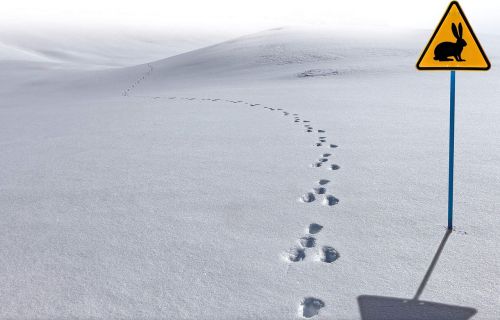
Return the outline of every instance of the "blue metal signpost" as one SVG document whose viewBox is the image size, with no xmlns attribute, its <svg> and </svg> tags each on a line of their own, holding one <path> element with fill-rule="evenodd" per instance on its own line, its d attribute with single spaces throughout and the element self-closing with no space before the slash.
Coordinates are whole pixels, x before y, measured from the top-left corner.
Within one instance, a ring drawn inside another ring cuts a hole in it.
<svg viewBox="0 0 500 320">
<path fill-rule="evenodd" d="M 467 70 L 484 71 L 489 70 L 491 65 L 461 8 L 457 1 L 452 1 L 448 7 L 427 45 L 421 55 L 416 65 L 418 70 L 450 70 L 450 120 L 449 153 L 448 210 L 448 221 L 447 230 L 453 230 L 453 191 L 454 169 L 454 137 L 455 115 L 455 74 L 457 70 Z M 456 42 L 449 42 L 455 37 Z M 463 50 L 466 45 L 467 49 Z M 462 59 L 462 52 L 464 56 Z"/>
<path fill-rule="evenodd" d="M 452 70 L 450 76 L 450 127 L 449 150 L 449 179 L 448 202 L 448 230 L 452 230 L 453 226 L 453 189 L 454 167 L 454 136 L 455 114 L 455 70 Z"/>
</svg>

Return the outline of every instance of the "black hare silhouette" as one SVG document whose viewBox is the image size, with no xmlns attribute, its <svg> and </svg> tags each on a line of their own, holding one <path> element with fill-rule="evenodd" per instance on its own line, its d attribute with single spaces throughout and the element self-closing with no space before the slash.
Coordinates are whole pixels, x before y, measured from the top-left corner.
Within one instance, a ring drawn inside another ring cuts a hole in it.
<svg viewBox="0 0 500 320">
<path fill-rule="evenodd" d="M 457 40 L 455 43 L 451 42 L 442 42 L 437 45 L 434 51 L 434 60 L 445 61 L 452 61 L 454 60 L 448 57 L 454 57 L 455 60 L 460 62 L 465 61 L 461 56 L 463 49 L 467 44 L 465 40 L 462 38 L 463 30 L 461 22 L 458 26 L 458 31 L 456 25 L 452 22 L 452 30 L 453 34 Z"/>
</svg>

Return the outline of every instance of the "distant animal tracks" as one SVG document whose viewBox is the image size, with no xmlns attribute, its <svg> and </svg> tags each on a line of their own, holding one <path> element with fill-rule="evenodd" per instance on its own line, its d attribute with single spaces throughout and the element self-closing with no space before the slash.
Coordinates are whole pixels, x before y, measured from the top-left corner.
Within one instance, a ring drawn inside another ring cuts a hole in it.
<svg viewBox="0 0 500 320">
<path fill-rule="evenodd" d="M 139 78 L 135 80 L 131 86 L 127 88 L 122 92 L 122 96 L 129 96 L 132 90 L 133 89 L 134 89 L 143 81 L 152 74 L 153 70 L 153 66 L 152 65 L 148 63 L 147 66 L 148 70 L 141 76 L 139 76 Z"/>
<path fill-rule="evenodd" d="M 315 168 L 320 167 L 321 167 L 323 163 L 321 162 L 316 162 L 312 164 L 311 163 L 311 167 Z"/>
</svg>

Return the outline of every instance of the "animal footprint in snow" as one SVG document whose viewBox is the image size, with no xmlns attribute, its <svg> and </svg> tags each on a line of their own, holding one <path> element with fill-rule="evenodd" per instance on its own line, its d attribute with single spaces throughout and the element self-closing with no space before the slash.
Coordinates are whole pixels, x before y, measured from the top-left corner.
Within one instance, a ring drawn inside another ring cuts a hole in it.
<svg viewBox="0 0 500 320">
<path fill-rule="evenodd" d="M 324 179 L 320 179 L 318 182 L 319 185 L 325 185 L 329 183 L 330 181 L 331 180 Z"/>
<path fill-rule="evenodd" d="M 340 255 L 339 254 L 333 247 L 328 246 L 324 246 L 321 248 L 320 255 L 320 260 L 323 262 L 327 263 L 331 263 L 335 261 L 339 258 Z"/>
<path fill-rule="evenodd" d="M 321 130 L 318 130 L 318 133 L 324 133 L 327 131 L 323 130 L 319 129 Z"/>
<path fill-rule="evenodd" d="M 330 144 L 330 148 L 337 148 L 338 146 L 334 144 Z"/>
<path fill-rule="evenodd" d="M 310 165 L 310 166 L 314 168 L 319 167 L 323 166 L 322 165 L 322 162 L 317 162 Z"/>
<path fill-rule="evenodd" d="M 313 237 L 308 235 L 299 239 L 299 241 L 302 247 L 306 248 L 310 248 L 315 247 L 316 243 L 316 239 Z"/>
<path fill-rule="evenodd" d="M 340 201 L 337 198 L 332 195 L 326 195 L 323 200 L 322 203 L 324 206 L 331 206 L 335 205 Z"/>
<path fill-rule="evenodd" d="M 304 248 L 297 246 L 292 248 L 291 248 L 288 253 L 288 260 L 292 262 L 298 262 L 304 260 L 305 256 L 305 252 Z"/>
<path fill-rule="evenodd" d="M 325 307 L 325 303 L 321 300 L 316 298 L 311 297 L 308 297 L 304 298 L 300 305 L 299 309 L 299 313 L 302 317 L 306 318 L 310 318 L 314 316 L 318 315 L 321 308 Z"/>
<path fill-rule="evenodd" d="M 316 223 L 311 223 L 308 227 L 308 232 L 311 234 L 316 234 L 320 232 L 323 228 L 323 226 Z"/>
<path fill-rule="evenodd" d="M 311 192 L 307 192 L 309 193 L 306 193 L 299 198 L 299 201 L 306 203 L 309 203 L 314 201 L 315 199 L 315 197 L 313 193 Z"/>
<path fill-rule="evenodd" d="M 325 162 L 329 160 L 326 158 L 320 158 L 319 161 L 321 162 Z"/>
<path fill-rule="evenodd" d="M 314 193 L 319 194 L 325 194 L 326 192 L 326 188 L 322 187 L 317 187 L 313 188 Z"/>
<path fill-rule="evenodd" d="M 320 232 L 323 227 L 321 225 L 313 223 L 314 224 L 310 224 L 308 228 L 309 234 L 307 234 L 298 239 L 298 244 L 290 249 L 285 253 L 286 259 L 292 262 L 298 262 L 304 260 L 306 256 L 305 252 L 307 248 L 312 248 L 316 246 L 316 238 L 310 234 L 316 234 Z"/>
<path fill-rule="evenodd" d="M 325 153 L 324 152 L 323 157 L 328 157 L 332 155 L 329 153 Z"/>
<path fill-rule="evenodd" d="M 320 147 L 318 146 L 322 146 L 322 143 L 316 143 L 315 146 Z"/>
<path fill-rule="evenodd" d="M 337 164 L 332 164 L 331 166 L 330 164 L 329 170 L 336 170 L 340 169 L 340 166 L 336 165 Z"/>
</svg>

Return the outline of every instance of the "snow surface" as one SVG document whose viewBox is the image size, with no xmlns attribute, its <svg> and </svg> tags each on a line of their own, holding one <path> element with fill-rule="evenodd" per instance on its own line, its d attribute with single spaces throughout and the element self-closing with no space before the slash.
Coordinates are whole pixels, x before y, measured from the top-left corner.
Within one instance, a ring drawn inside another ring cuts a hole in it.
<svg viewBox="0 0 500 320">
<path fill-rule="evenodd" d="M 498 203 L 500 179 L 500 122 L 497 57 L 500 44 L 495 36 L 479 36 L 494 68 L 486 73 L 457 73 L 455 231 L 446 236 L 449 74 L 445 72 L 417 72 L 413 66 L 430 33 L 384 29 L 360 30 L 321 30 L 281 28 L 247 36 L 153 62 L 124 68 L 102 68 L 112 59 L 63 55 L 72 67 L 63 67 L 57 62 L 0 44 L 2 73 L 0 89 L 0 243 L 0 318 L 287 319 L 310 317 L 317 319 L 498 319 L 500 315 L 500 223 Z M 66 46 L 52 47 L 51 51 L 66 52 Z"/>
</svg>

